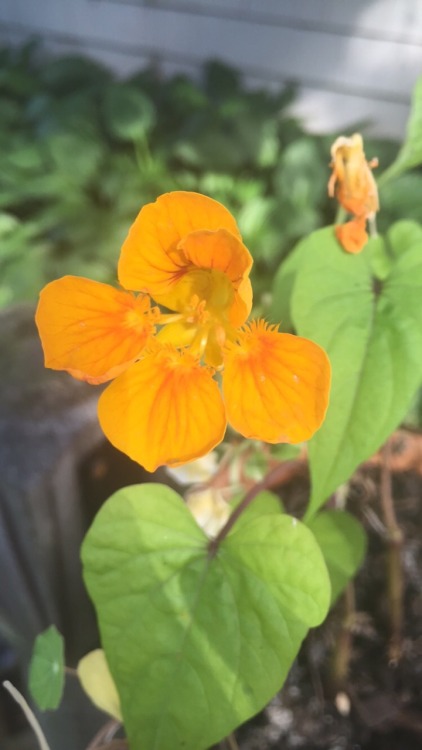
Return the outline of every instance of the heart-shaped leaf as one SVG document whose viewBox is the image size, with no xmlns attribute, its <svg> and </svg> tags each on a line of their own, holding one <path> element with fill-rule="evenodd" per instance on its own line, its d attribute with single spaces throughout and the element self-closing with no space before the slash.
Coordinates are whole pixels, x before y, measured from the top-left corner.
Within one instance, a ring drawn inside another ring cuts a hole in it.
<svg viewBox="0 0 422 750">
<path fill-rule="evenodd" d="M 332 510 L 318 512 L 309 522 L 309 526 L 322 550 L 330 577 L 332 590 L 331 599 L 333 604 L 351 579 L 355 576 L 364 559 L 366 548 L 366 536 L 363 528 L 356 518 L 344 511 Z"/>
<path fill-rule="evenodd" d="M 256 517 L 232 530 L 213 555 L 209 551 L 209 542 L 178 495 L 167 487 L 148 484 L 124 489 L 112 496 L 100 511 L 85 540 L 82 553 L 86 583 L 97 610 L 103 646 L 119 695 L 131 750 L 202 750 L 222 738 L 240 723 L 261 709 L 280 687 L 308 629 L 324 620 L 330 599 L 329 579 L 322 555 L 310 531 L 295 519 L 280 513 Z"/>
<path fill-rule="evenodd" d="M 301 252 L 301 266 L 295 278 L 292 296 L 292 316 L 299 334 L 311 338 L 326 349 L 332 365 L 332 390 L 326 420 L 309 444 L 309 454 L 312 482 L 312 493 L 308 514 L 308 518 L 339 485 L 350 477 L 357 466 L 375 452 L 402 420 L 422 379 L 422 232 L 419 226 L 410 222 L 399 222 L 387 233 L 386 242 L 391 262 L 383 281 L 373 279 L 371 268 L 371 242 L 360 255 L 347 254 L 340 247 L 331 228 L 321 230 L 310 236 Z"/>
<path fill-rule="evenodd" d="M 292 319 L 291 300 L 296 277 L 301 267 L 301 259 L 302 249 L 306 250 L 307 239 L 298 243 L 286 259 L 281 263 L 274 279 L 271 308 L 271 320 L 280 322 L 282 331 L 288 331 L 293 329 L 294 325 Z"/>
<path fill-rule="evenodd" d="M 35 641 L 29 671 L 29 689 L 34 700 L 41 710 L 52 710 L 57 709 L 61 701 L 64 685 L 64 639 L 53 624 L 46 630 L 38 635 Z"/>
</svg>

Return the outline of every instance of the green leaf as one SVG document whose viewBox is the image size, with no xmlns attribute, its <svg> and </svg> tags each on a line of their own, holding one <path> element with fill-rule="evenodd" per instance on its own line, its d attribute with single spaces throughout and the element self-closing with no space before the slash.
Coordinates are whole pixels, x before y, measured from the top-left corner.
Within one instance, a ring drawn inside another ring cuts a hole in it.
<svg viewBox="0 0 422 750">
<path fill-rule="evenodd" d="M 309 137 L 304 137 L 296 140 L 283 151 L 277 168 L 274 174 L 274 188 L 277 195 L 288 199 L 289 206 L 300 208 L 307 208 L 321 202 L 326 195 L 327 167 L 322 158 L 316 140 Z"/>
<path fill-rule="evenodd" d="M 351 515 L 345 511 L 335 510 L 329 510 L 320 512 L 309 520 L 308 526 L 311 530 L 322 551 L 327 567 L 331 583 L 332 593 L 331 598 L 333 604 L 351 579 L 355 576 L 363 561 L 366 550 L 366 534 L 360 523 Z"/>
<path fill-rule="evenodd" d="M 381 281 L 387 277 L 391 271 L 392 259 L 388 247 L 385 242 L 383 237 L 380 235 L 369 240 L 367 246 L 366 251 L 370 258 L 371 269 L 373 276 Z"/>
<path fill-rule="evenodd" d="M 385 184 L 380 192 L 380 199 L 382 210 L 376 221 L 381 232 L 384 223 L 386 229 L 395 221 L 399 220 L 405 217 L 414 221 L 422 221 L 422 175 L 420 170 L 402 174 L 396 179 Z"/>
<path fill-rule="evenodd" d="M 270 515 L 272 516 L 282 514 L 284 513 L 284 507 L 280 498 L 274 493 L 268 490 L 264 490 L 259 493 L 245 510 L 239 517 L 236 522 L 236 531 L 240 528 L 242 524 L 248 523 L 252 519 L 266 515 Z M 244 495 L 240 495 L 234 499 L 231 505 L 233 509 L 237 507 L 243 499 Z"/>
<path fill-rule="evenodd" d="M 12 234 L 19 227 L 19 223 L 18 219 L 14 216 L 8 213 L 0 211 L 0 238 L 3 239 Z M 1 254 L 1 248 L 0 250 L 0 256 Z"/>
<path fill-rule="evenodd" d="M 103 646 L 120 697 L 124 723 L 132 750 L 182 748 L 192 750 L 209 747 L 262 708 L 279 689 L 309 627 L 321 622 L 326 614 L 330 596 L 328 576 L 321 552 L 310 531 L 296 520 L 280 513 L 256 517 L 232 530 L 213 557 L 208 551 L 208 541 L 180 497 L 166 486 L 148 484 L 121 489 L 103 505 L 81 548 L 85 581 L 97 611 Z"/>
<path fill-rule="evenodd" d="M 345 253 L 336 241 L 332 227 L 314 233 L 302 245 L 300 272 L 296 275 L 292 298 L 293 319 L 298 333 L 315 341 L 326 349 L 332 363 L 332 385 L 330 403 L 325 422 L 310 442 L 309 453 L 312 482 L 312 492 L 308 515 L 309 517 L 339 485 L 350 477 L 357 466 L 375 452 L 402 420 L 422 379 L 422 237 L 420 227 L 410 222 L 400 222 L 392 227 L 386 238 L 391 258 L 391 268 L 385 279 L 374 283 L 371 271 L 371 254 L 367 247 L 359 256 Z"/>
<path fill-rule="evenodd" d="M 308 240 L 306 239 L 297 245 L 289 255 L 280 265 L 274 280 L 272 300 L 270 315 L 273 322 L 281 322 L 281 330 L 286 331 L 294 328 L 291 311 L 291 300 L 294 286 L 297 274 L 301 266 L 301 255 L 303 246 L 306 250 Z"/>
<path fill-rule="evenodd" d="M 295 459 L 299 457 L 301 452 L 301 445 L 279 444 L 269 445 L 270 449 L 271 457 L 280 461 L 287 461 Z"/>
<path fill-rule="evenodd" d="M 268 471 L 269 458 L 268 455 L 258 449 L 250 455 L 245 462 L 243 469 L 246 477 L 255 481 L 256 482 L 261 481 Z"/>
<path fill-rule="evenodd" d="M 155 108 L 151 100 L 144 94 L 134 87 L 127 84 L 115 84 L 107 87 L 104 103 L 104 112 L 108 129 L 116 137 L 125 141 L 135 141 L 142 140 L 155 123 Z"/>
<path fill-rule="evenodd" d="M 34 700 L 41 710 L 56 710 L 61 702 L 64 686 L 64 639 L 53 624 L 36 638 L 29 670 L 29 689 Z"/>
<path fill-rule="evenodd" d="M 380 188 L 388 181 L 402 173 L 417 166 L 422 163 L 422 76 L 417 80 L 413 93 L 411 111 L 407 126 L 406 138 L 395 160 L 390 166 L 382 175 L 379 181 Z"/>
</svg>

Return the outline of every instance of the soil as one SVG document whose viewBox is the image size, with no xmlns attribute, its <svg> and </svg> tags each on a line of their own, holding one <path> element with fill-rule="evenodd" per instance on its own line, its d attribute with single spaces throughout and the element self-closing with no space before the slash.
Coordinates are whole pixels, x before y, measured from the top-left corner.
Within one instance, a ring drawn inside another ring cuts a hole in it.
<svg viewBox="0 0 422 750">
<path fill-rule="evenodd" d="M 347 593 L 341 597 L 323 626 L 310 632 L 281 692 L 264 711 L 237 731 L 235 737 L 240 750 L 422 750 L 422 436 L 401 431 L 394 436 L 392 460 L 392 490 L 397 518 L 404 540 L 399 554 L 403 573 L 403 619 L 397 648 L 392 641 L 391 605 L 389 595 L 389 545 L 380 507 L 380 455 L 361 468 L 351 482 L 346 507 L 359 518 L 368 533 L 368 552 L 363 566 Z M 306 496 L 306 479 L 296 479 L 282 489 L 284 502 L 294 512 Z M 339 675 L 342 656 L 349 666 Z M 392 648 L 398 651 L 392 659 Z"/>
</svg>

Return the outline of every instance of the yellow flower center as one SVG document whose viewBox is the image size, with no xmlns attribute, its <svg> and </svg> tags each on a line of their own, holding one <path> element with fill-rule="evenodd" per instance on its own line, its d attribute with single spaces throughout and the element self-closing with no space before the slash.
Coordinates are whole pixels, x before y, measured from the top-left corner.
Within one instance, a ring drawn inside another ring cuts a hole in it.
<svg viewBox="0 0 422 750">
<path fill-rule="evenodd" d="M 220 367 L 222 363 L 222 350 L 227 338 L 233 338 L 233 329 L 227 317 L 234 298 L 233 285 L 224 273 L 217 269 L 192 268 L 180 280 L 174 294 L 174 306 L 179 312 L 161 315 L 159 324 L 163 326 L 158 336 L 162 342 L 170 343 L 177 347 L 188 347 L 191 355 L 204 359 L 205 363 L 215 367 Z"/>
</svg>

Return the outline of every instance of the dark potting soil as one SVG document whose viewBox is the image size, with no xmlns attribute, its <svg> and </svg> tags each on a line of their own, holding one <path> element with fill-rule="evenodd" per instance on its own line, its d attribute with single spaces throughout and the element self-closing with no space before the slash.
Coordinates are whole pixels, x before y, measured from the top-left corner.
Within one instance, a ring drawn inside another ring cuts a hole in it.
<svg viewBox="0 0 422 750">
<path fill-rule="evenodd" d="M 360 469 L 351 483 L 347 506 L 362 522 L 368 535 L 368 552 L 364 563 L 348 595 L 348 602 L 354 601 L 355 611 L 346 613 L 346 596 L 341 597 L 323 626 L 310 632 L 282 690 L 265 710 L 238 730 L 235 736 L 240 750 L 422 750 L 422 462 L 411 471 L 394 472 L 392 486 L 397 519 L 404 536 L 401 558 L 404 584 L 401 655 L 396 661 L 391 660 L 391 610 L 388 592 L 388 544 L 380 508 L 380 469 L 373 464 Z M 306 495 L 306 488 L 302 480 L 296 480 L 281 493 L 288 508 L 297 506 Z M 340 649 L 345 642 L 350 649 L 349 667 L 344 678 L 335 678 Z"/>
</svg>

